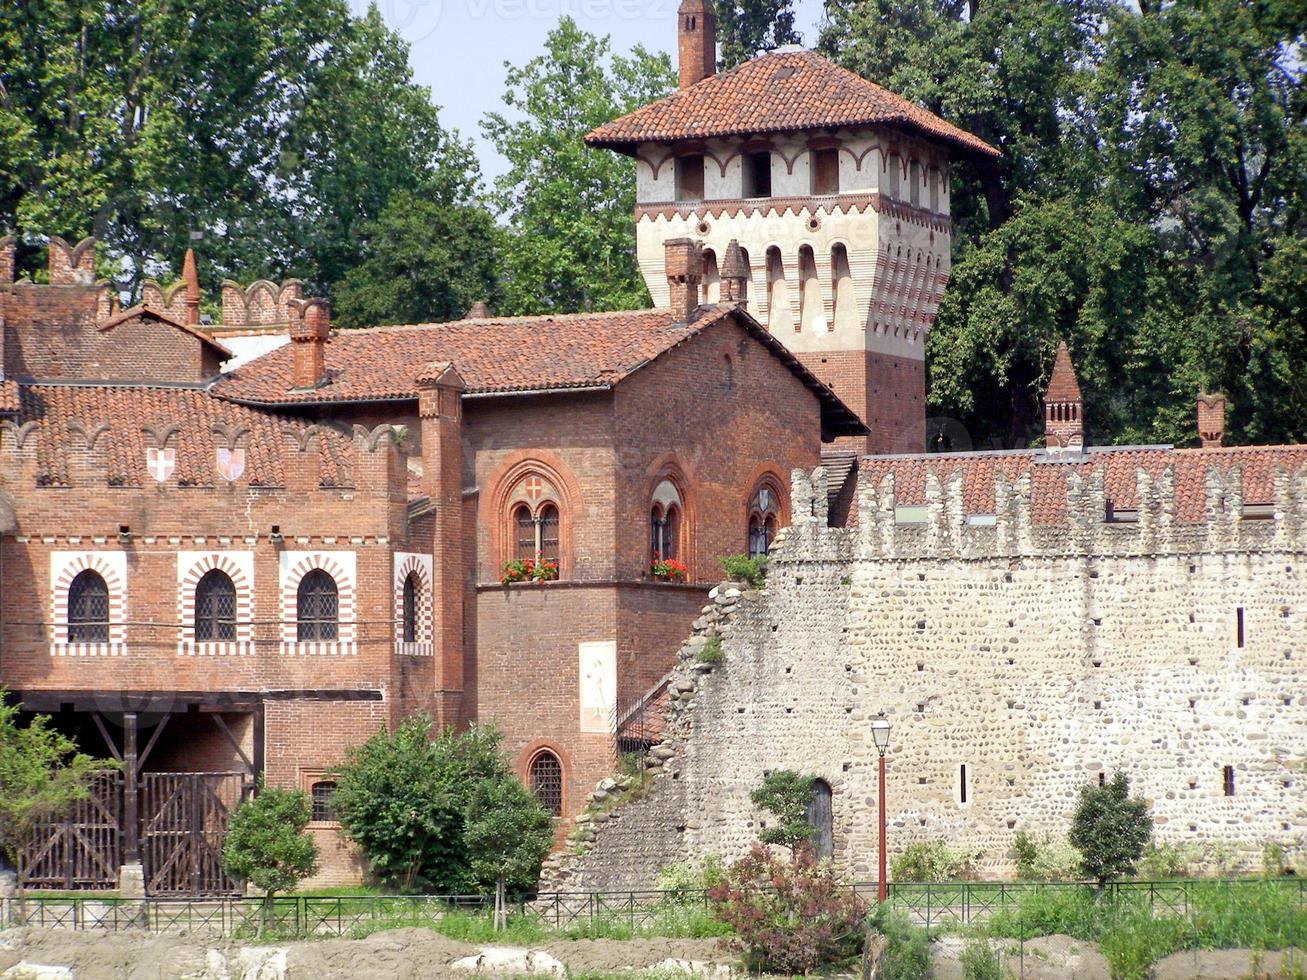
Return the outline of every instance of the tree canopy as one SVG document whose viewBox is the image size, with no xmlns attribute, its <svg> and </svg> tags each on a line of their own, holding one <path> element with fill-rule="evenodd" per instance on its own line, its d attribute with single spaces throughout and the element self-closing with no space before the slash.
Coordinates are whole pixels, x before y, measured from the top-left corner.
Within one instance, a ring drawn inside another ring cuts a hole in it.
<svg viewBox="0 0 1307 980">
<path fill-rule="evenodd" d="M 720 69 L 729 69 L 751 59 L 757 52 L 802 42 L 801 36 L 794 26 L 793 0 L 718 0 L 715 6 Z"/>
</svg>

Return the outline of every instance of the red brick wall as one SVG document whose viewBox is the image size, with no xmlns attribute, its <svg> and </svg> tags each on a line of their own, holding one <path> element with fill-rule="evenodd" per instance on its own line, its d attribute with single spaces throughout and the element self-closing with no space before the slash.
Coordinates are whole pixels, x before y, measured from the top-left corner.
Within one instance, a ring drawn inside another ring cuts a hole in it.
<svg viewBox="0 0 1307 980">
<path fill-rule="evenodd" d="M 872 433 L 867 437 L 845 437 L 837 440 L 837 444 L 871 454 L 916 453 L 925 452 L 925 361 L 872 352 L 847 351 L 796 354 L 810 371 L 834 390 L 837 395 L 865 421 Z"/>
</svg>

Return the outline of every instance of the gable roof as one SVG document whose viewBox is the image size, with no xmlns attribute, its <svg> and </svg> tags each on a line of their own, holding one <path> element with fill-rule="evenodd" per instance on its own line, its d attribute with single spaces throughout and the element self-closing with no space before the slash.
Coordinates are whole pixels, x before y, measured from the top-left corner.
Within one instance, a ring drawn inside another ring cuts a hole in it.
<svg viewBox="0 0 1307 980">
<path fill-rule="evenodd" d="M 212 389 L 218 396 L 250 405 L 283 405 L 416 400 L 418 375 L 432 362 L 452 362 L 470 395 L 514 395 L 557 391 L 609 389 L 663 354 L 719 323 L 732 318 L 807 386 L 820 401 L 824 429 L 836 435 L 858 435 L 867 431 L 861 420 L 781 344 L 745 312 L 730 303 L 698 307 L 688 323 L 677 323 L 668 309 L 470 320 L 337 331 L 324 345 L 328 383 L 310 391 L 292 391 L 293 352 L 287 344 L 226 374 Z"/>
<path fill-rule="evenodd" d="M 225 358 L 232 357 L 232 352 L 209 334 L 153 307 L 142 305 L 138 305 L 124 310 L 107 318 L 99 323 L 96 328 L 99 332 L 106 332 L 125 322 L 138 318 L 149 319 L 174 327 L 195 337 L 218 352 Z"/>
<path fill-rule="evenodd" d="M 714 75 L 591 131 L 584 139 L 588 145 L 631 152 L 637 143 L 770 133 L 873 124 L 897 127 L 929 139 L 944 142 L 970 155 L 999 156 L 999 150 L 913 103 L 809 51 L 779 51 L 759 56 L 725 73 Z"/>
</svg>

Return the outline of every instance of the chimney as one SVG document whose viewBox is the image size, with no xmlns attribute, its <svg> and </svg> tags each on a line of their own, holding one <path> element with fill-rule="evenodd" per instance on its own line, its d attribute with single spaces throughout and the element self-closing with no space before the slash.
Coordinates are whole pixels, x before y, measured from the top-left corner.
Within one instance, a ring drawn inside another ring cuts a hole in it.
<svg viewBox="0 0 1307 980">
<path fill-rule="evenodd" d="M 330 327 L 330 305 L 325 299 L 313 299 L 305 301 L 295 301 L 289 332 L 293 356 L 292 388 L 296 390 L 309 390 L 317 388 L 327 383 L 325 364 L 325 347 Z"/>
<path fill-rule="evenodd" d="M 720 272 L 721 288 L 721 297 L 723 302 L 734 302 L 742 306 L 748 303 L 748 290 L 749 272 L 737 239 L 731 239 L 725 252 Z"/>
<path fill-rule="evenodd" d="M 185 284 L 186 323 L 190 325 L 199 325 L 200 289 L 194 253 L 192 249 L 188 247 L 185 254 L 182 273 L 182 278 Z"/>
<path fill-rule="evenodd" d="M 1197 398 L 1197 429 L 1201 448 L 1220 448 L 1223 444 L 1226 408 L 1226 396 L 1220 393 L 1200 393 Z"/>
<path fill-rule="evenodd" d="M 687 238 L 665 240 L 665 271 L 670 289 L 670 309 L 674 323 L 687 323 L 699 304 L 700 288 L 702 276 L 702 247 L 700 243 Z"/>
<path fill-rule="evenodd" d="M 712 0 L 682 0 L 678 13 L 678 45 L 679 89 L 685 89 L 716 73 L 716 47 L 715 14 Z"/>
<path fill-rule="evenodd" d="M 0 287 L 6 286 L 14 282 L 15 276 L 15 260 L 16 242 L 14 236 L 6 236 L 0 239 Z"/>
<path fill-rule="evenodd" d="M 1045 397 L 1045 444 L 1048 451 L 1069 450 L 1082 450 L 1084 445 L 1083 412 L 1082 398 L 1067 346 L 1063 340 L 1058 346 L 1054 366 Z"/>
<path fill-rule="evenodd" d="M 487 305 L 484 301 L 475 301 L 465 314 L 464 319 L 486 319 L 490 318 L 492 314 Z"/>
</svg>

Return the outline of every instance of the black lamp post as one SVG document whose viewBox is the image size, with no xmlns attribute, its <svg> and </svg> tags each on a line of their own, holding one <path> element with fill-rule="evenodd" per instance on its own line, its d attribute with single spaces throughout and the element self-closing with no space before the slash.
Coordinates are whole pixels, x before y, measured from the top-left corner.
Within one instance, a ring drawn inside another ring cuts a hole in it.
<svg viewBox="0 0 1307 980">
<path fill-rule="evenodd" d="M 887 898 L 886 821 L 886 779 L 885 756 L 888 747 L 891 725 L 882 712 L 872 723 L 872 734 L 879 756 L 879 776 L 878 799 L 879 814 L 878 883 L 878 903 L 884 903 Z"/>
</svg>

